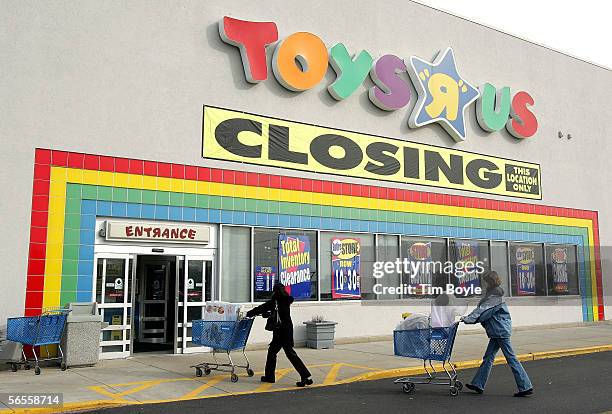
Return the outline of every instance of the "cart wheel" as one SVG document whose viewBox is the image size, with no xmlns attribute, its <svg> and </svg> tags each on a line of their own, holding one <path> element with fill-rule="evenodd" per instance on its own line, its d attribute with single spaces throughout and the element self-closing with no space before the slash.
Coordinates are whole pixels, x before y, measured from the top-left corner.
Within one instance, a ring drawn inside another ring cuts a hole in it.
<svg viewBox="0 0 612 414">
<path fill-rule="evenodd" d="M 65 362 L 61 362 L 61 366 L 60 364 L 61 371 L 66 371 L 67 367 L 67 366 Z"/>
<path fill-rule="evenodd" d="M 40 375 L 41 371 L 40 367 L 36 366 L 35 369 L 35 375 Z"/>
<path fill-rule="evenodd" d="M 238 382 L 238 375 L 234 374 L 231 374 L 231 382 Z"/>
<path fill-rule="evenodd" d="M 207 375 L 209 375 L 211 373 L 211 369 L 207 367 L 204 370 L 204 374 Z"/>
<path fill-rule="evenodd" d="M 402 385 L 402 389 L 405 393 L 409 394 L 414 392 L 415 388 L 415 384 L 410 382 L 409 383 L 405 383 Z"/>
<path fill-rule="evenodd" d="M 463 383 L 461 381 L 457 380 L 456 382 L 455 380 L 455 386 L 459 391 L 462 390 L 463 386 Z"/>
<path fill-rule="evenodd" d="M 196 368 L 196 376 L 198 377 L 202 377 L 202 370 L 200 368 Z"/>
<path fill-rule="evenodd" d="M 25 363 L 27 364 L 24 364 L 24 368 L 25 370 L 29 370 L 31 369 L 31 365 L 29 363 Z"/>
<path fill-rule="evenodd" d="M 452 386 L 454 387 L 450 387 L 449 391 L 451 396 L 457 396 L 459 393 L 459 389 L 458 391 L 457 387 Z"/>
<path fill-rule="evenodd" d="M 254 371 L 252 369 L 248 368 L 247 369 L 247 374 L 249 377 L 253 377 L 254 375 Z"/>
<path fill-rule="evenodd" d="M 11 370 L 12 372 L 16 372 L 17 370 L 17 364 L 15 363 L 11 363 Z"/>
</svg>

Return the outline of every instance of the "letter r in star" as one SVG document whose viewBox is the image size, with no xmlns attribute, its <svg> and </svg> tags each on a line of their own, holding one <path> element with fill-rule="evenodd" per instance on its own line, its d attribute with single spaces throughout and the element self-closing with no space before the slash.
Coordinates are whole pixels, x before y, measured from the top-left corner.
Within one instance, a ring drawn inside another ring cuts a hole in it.
<svg viewBox="0 0 612 414">
<path fill-rule="evenodd" d="M 413 55 L 410 59 L 412 69 L 409 73 L 418 95 L 418 99 L 409 119 L 410 127 L 415 128 L 432 123 L 438 122 L 457 143 L 466 139 L 466 133 L 464 119 L 464 114 L 467 107 L 479 97 L 479 91 L 460 76 L 457 70 L 453 50 L 449 47 L 444 52 L 440 52 L 432 64 Z"/>
</svg>

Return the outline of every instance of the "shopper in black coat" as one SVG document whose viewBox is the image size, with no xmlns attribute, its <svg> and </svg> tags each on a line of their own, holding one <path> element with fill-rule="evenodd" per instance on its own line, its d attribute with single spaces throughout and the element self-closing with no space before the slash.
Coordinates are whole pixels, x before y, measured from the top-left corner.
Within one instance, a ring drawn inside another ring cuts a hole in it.
<svg viewBox="0 0 612 414">
<path fill-rule="evenodd" d="M 265 314 L 269 315 L 274 312 L 275 307 L 278 306 L 278 314 L 281 322 L 279 327 L 273 330 L 273 337 L 268 349 L 265 371 L 265 375 L 261 379 L 262 382 L 274 383 L 277 354 L 282 348 L 290 362 L 299 374 L 301 379 L 296 385 L 302 387 L 312 384 L 311 374 L 307 368 L 294 350 L 293 329 L 293 325 L 290 314 L 290 306 L 295 299 L 287 293 L 284 285 L 280 283 L 276 283 L 273 288 L 273 293 L 271 299 L 259 306 L 247 312 L 247 317 Z"/>
</svg>

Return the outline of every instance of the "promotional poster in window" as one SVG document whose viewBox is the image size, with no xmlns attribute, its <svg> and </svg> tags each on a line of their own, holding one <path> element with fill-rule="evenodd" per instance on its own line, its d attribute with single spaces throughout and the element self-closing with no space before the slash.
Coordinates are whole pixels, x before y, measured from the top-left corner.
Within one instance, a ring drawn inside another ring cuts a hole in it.
<svg viewBox="0 0 612 414">
<path fill-rule="evenodd" d="M 347 238 L 343 239 L 334 237 L 331 241 L 332 261 L 332 298 L 336 299 L 347 298 L 361 298 L 360 285 L 360 254 L 361 244 L 360 239 Z"/>
<path fill-rule="evenodd" d="M 431 242 L 424 243 L 422 242 L 415 242 L 408 249 L 408 256 L 410 261 L 414 263 L 410 268 L 415 270 L 410 275 L 410 286 L 415 286 L 415 295 L 421 295 L 425 294 L 425 285 L 430 286 L 432 285 L 433 275 L 432 247 Z"/>
<path fill-rule="evenodd" d="M 560 294 L 564 294 L 568 293 L 569 289 L 568 282 L 567 259 L 567 249 L 563 248 L 555 248 L 551 255 L 551 259 L 553 278 L 553 289 L 555 293 Z"/>
<path fill-rule="evenodd" d="M 276 283 L 277 275 L 276 266 L 255 266 L 255 292 L 272 292 L 274 284 Z"/>
<path fill-rule="evenodd" d="M 536 272 L 535 259 L 535 250 L 531 247 L 518 247 L 515 254 L 516 260 L 516 266 L 518 291 L 518 295 L 523 296 L 532 295 L 536 295 L 535 270 Z"/>
<path fill-rule="evenodd" d="M 459 286 L 463 288 L 471 288 L 472 292 L 476 287 L 480 287 L 480 275 L 475 266 L 479 262 L 478 249 L 479 247 L 477 242 L 465 240 L 455 240 L 456 258 L 457 269 L 471 269 L 469 272 L 464 270 L 462 271 L 462 275 L 458 278 Z"/>
<path fill-rule="evenodd" d="M 303 299 L 307 299 L 311 297 L 311 274 L 310 241 L 309 237 L 301 235 L 291 236 L 284 234 L 279 234 L 279 281 L 285 285 L 289 294 L 293 296 L 296 300 Z"/>
</svg>

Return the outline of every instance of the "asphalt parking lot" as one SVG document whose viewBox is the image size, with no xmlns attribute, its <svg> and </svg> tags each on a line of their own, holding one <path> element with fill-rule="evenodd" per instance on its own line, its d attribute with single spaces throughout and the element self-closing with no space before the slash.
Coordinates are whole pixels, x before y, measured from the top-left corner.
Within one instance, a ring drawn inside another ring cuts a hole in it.
<svg viewBox="0 0 612 414">
<path fill-rule="evenodd" d="M 119 413 L 177 413 L 184 414 L 199 412 L 230 413 L 249 413 L 258 412 L 279 413 L 293 412 L 306 413 L 368 413 L 384 411 L 390 413 L 398 412 L 435 413 L 445 412 L 468 413 L 493 412 L 497 414 L 523 412 L 588 413 L 601 413 L 612 409 L 612 387 L 609 380 L 612 375 L 612 351 L 591 354 L 526 362 L 525 366 L 534 385 L 535 395 L 525 398 L 513 398 L 516 387 L 508 365 L 495 365 L 484 395 L 476 395 L 465 389 L 456 397 L 450 397 L 447 387 L 418 385 L 413 394 L 406 394 L 389 379 L 359 382 L 304 390 L 284 391 L 157 404 L 130 406 L 94 411 L 102 414 Z M 460 371 L 460 377 L 465 383 L 470 381 L 475 369 Z"/>
</svg>

